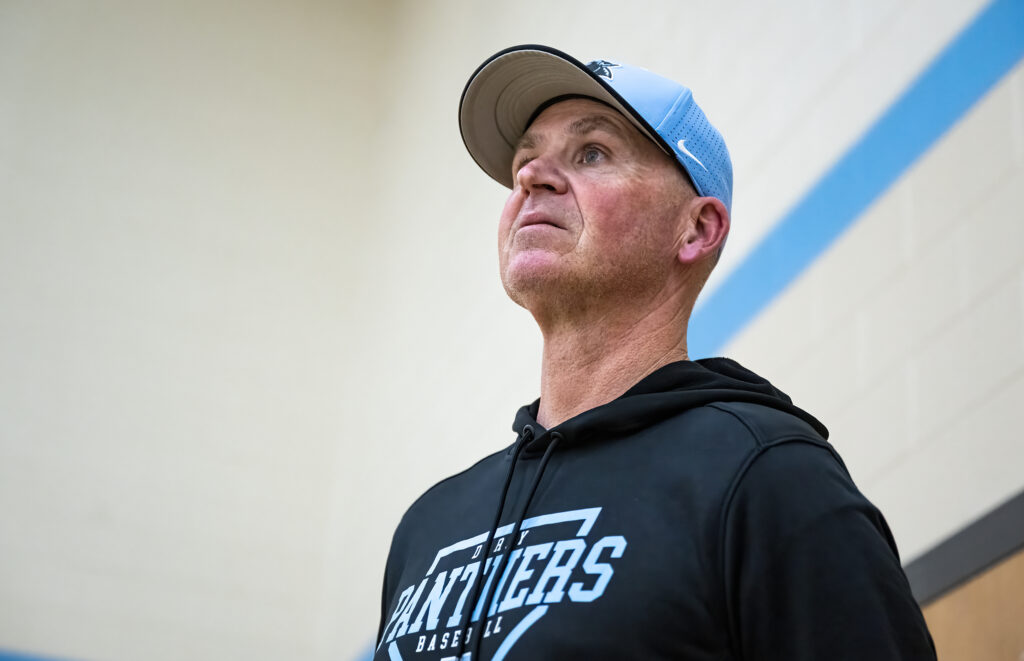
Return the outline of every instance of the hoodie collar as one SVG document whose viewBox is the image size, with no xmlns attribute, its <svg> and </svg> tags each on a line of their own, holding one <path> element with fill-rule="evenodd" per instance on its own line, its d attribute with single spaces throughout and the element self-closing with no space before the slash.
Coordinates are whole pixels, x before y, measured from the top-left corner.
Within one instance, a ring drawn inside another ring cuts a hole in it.
<svg viewBox="0 0 1024 661">
<path fill-rule="evenodd" d="M 828 437 L 828 429 L 810 414 L 795 406 L 790 398 L 767 380 L 729 358 L 709 358 L 696 361 L 679 361 L 663 366 L 645 377 L 623 394 L 610 402 L 581 413 L 546 431 L 536 420 L 540 399 L 518 409 L 512 428 L 520 436 L 528 425 L 533 429 L 533 440 L 527 444 L 524 455 L 530 456 L 543 451 L 549 443 L 552 432 L 558 432 L 565 440 L 565 445 L 575 445 L 593 437 L 634 432 L 690 409 L 716 402 L 742 401 L 755 403 L 785 411 L 806 421 L 824 438 Z"/>
</svg>

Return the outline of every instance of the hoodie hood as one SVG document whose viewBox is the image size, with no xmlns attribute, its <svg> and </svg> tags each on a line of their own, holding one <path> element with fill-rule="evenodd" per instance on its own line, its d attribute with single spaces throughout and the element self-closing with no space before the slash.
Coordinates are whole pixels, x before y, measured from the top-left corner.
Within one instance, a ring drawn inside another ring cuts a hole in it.
<svg viewBox="0 0 1024 661">
<path fill-rule="evenodd" d="M 532 437 L 523 452 L 528 455 L 544 451 L 555 433 L 562 437 L 563 446 L 580 444 L 599 436 L 625 435 L 650 426 L 684 411 L 716 402 L 748 402 L 784 411 L 807 422 L 824 438 L 828 438 L 828 429 L 813 416 L 793 404 L 791 398 L 764 378 L 728 358 L 709 358 L 696 361 L 681 361 L 668 364 L 648 375 L 622 395 L 612 401 L 584 412 L 546 431 L 536 420 L 540 400 L 519 408 L 512 428 L 521 438 L 529 428 Z"/>
</svg>

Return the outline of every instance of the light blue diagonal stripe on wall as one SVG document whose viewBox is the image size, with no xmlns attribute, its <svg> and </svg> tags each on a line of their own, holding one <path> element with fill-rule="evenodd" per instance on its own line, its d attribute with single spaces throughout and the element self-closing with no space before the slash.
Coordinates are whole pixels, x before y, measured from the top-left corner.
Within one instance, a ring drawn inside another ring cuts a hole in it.
<svg viewBox="0 0 1024 661">
<path fill-rule="evenodd" d="M 8 650 L 0 650 L 0 661 L 62 661 L 53 657 L 46 657 L 10 651 Z"/>
<path fill-rule="evenodd" d="M 1024 0 L 994 0 L 941 52 L 896 101 L 820 179 L 694 313 L 690 325 L 688 341 L 691 358 L 716 355 L 747 324 L 806 269 L 871 204 L 1024 56 Z"/>
</svg>

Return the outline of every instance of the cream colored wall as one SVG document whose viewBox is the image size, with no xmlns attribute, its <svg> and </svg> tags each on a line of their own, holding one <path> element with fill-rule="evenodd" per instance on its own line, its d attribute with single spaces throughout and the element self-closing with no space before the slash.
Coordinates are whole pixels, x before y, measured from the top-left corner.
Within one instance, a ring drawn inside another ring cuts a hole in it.
<svg viewBox="0 0 1024 661">
<path fill-rule="evenodd" d="M 373 214 L 360 157 L 371 151 L 376 108 L 374 71 L 360 64 L 378 59 L 388 20 L 387 8 L 370 3 L 141 3 L 104 1 L 0 3 L 0 425 L 0 648 L 96 660 L 337 658 L 326 642 L 338 623 L 323 608 L 330 557 L 323 542 L 331 505 L 336 456 L 350 447 L 347 379 L 356 319 L 348 300 L 363 276 L 351 268 Z"/>
<path fill-rule="evenodd" d="M 604 57 L 643 65 L 687 83 L 728 140 L 736 166 L 734 232 L 721 267 L 726 272 L 983 4 L 980 0 L 933 2 L 640 3 L 548 2 L 210 3 L 144 6 L 109 0 L 97 4 L 8 2 L 0 10 L 0 310 L 0 517 L 0 647 L 86 659 L 354 658 L 377 631 L 380 580 L 391 533 L 408 503 L 431 484 L 508 442 L 515 408 L 536 396 L 540 340 L 529 316 L 505 299 L 496 275 L 494 223 L 505 192 L 475 167 L 459 139 L 455 112 L 465 79 L 485 57 L 512 43 L 545 42 L 585 59 Z M 952 431 L 953 407 L 941 417 L 918 405 L 918 435 L 899 452 L 867 426 L 880 410 L 898 430 L 908 428 L 899 406 L 875 404 L 866 348 L 852 367 L 841 348 L 867 313 L 825 293 L 850 287 L 880 315 L 918 299 L 900 341 L 935 345 L 891 373 L 939 383 L 925 357 L 969 340 L 973 321 L 996 315 L 1021 278 L 1011 242 L 997 242 L 990 270 L 948 310 L 937 294 L 949 236 L 928 233 L 928 186 L 952 192 L 950 167 L 920 165 L 913 193 L 893 191 L 727 350 L 772 378 L 829 423 L 858 480 L 884 506 L 905 551 L 923 548 L 1014 482 L 989 479 L 1013 440 L 998 432 L 1014 390 L 981 405 L 995 412 L 985 466 L 950 487 L 941 508 L 929 507 L 932 455 L 915 438 L 948 450 L 937 465 L 948 474 L 964 457 L 965 436 Z M 1002 142 L 1002 188 L 977 184 L 962 200 L 973 221 L 942 225 L 962 236 L 982 218 L 1007 230 L 1019 165 L 1019 136 Z M 1020 119 L 1020 83 L 1001 84 L 964 122 L 964 148 L 998 136 L 981 128 L 991 118 Z M 886 283 L 858 257 L 897 249 L 857 237 L 886 226 L 885 213 L 909 234 Z M 981 380 L 993 377 L 1000 337 L 986 335 L 982 364 Z M 837 369 L 812 372 L 812 358 L 797 355 L 801 337 L 815 349 Z M 839 370 L 852 371 L 856 391 L 837 386 Z M 877 356 L 907 356 L 879 339 Z M 786 331 L 812 323 L 810 340 Z"/>
</svg>

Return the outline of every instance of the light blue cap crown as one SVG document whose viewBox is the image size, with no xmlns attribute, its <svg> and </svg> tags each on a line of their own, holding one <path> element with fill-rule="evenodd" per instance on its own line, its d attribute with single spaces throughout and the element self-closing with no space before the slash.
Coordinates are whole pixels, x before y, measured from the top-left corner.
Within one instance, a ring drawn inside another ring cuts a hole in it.
<svg viewBox="0 0 1024 661">
<path fill-rule="evenodd" d="M 595 98 L 618 110 L 664 151 L 676 159 L 700 195 L 718 198 L 731 213 L 732 185 L 732 163 L 722 135 L 709 121 L 687 87 L 642 68 L 608 60 L 597 60 L 584 64 L 562 52 L 545 46 L 525 45 L 503 50 L 485 61 L 470 78 L 463 93 L 459 111 L 462 136 L 469 152 L 485 172 L 507 187 L 513 187 L 511 164 L 517 142 L 539 110 L 563 97 L 580 96 Z"/>
</svg>

